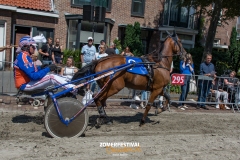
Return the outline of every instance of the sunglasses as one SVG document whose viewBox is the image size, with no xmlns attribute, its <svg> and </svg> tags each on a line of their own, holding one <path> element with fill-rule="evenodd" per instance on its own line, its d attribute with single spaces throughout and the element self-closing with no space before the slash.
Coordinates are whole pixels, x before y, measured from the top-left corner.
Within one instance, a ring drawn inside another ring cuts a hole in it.
<svg viewBox="0 0 240 160">
<path fill-rule="evenodd" d="M 93 40 L 88 40 L 88 42 L 91 41 Z"/>
</svg>

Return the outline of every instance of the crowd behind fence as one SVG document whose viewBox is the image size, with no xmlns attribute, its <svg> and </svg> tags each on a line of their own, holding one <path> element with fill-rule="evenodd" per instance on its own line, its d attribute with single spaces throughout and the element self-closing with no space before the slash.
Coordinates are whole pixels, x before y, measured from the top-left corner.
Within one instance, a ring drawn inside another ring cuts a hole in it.
<svg viewBox="0 0 240 160">
<path fill-rule="evenodd" d="M 172 81 L 172 84 L 169 90 L 168 91 L 172 98 L 171 102 L 188 104 L 188 103 L 192 103 L 198 105 L 206 104 L 208 105 L 212 105 L 217 108 L 220 104 L 224 104 L 227 108 L 231 107 L 234 111 L 236 108 L 239 112 L 239 108 L 238 106 L 240 103 L 240 92 L 239 88 L 240 86 L 239 79 L 234 77 L 221 76 L 217 77 L 212 77 L 201 75 L 195 75 L 173 74 L 171 77 Z M 183 92 L 181 91 L 179 92 L 186 81 L 188 81 L 189 89 L 189 91 L 187 95 L 182 99 L 181 100 L 179 94 Z M 230 84 L 226 83 L 228 80 L 232 82 L 234 82 Z M 173 82 L 174 79 L 178 79 L 174 84 Z M 183 77 L 182 79 L 180 78 Z"/>
<path fill-rule="evenodd" d="M 202 104 L 213 105 L 223 104 L 228 106 L 234 110 L 239 110 L 238 104 L 240 104 L 240 88 L 239 90 L 240 84 L 238 78 L 231 78 L 234 83 L 232 86 L 225 84 L 224 80 L 231 77 L 209 77 L 201 75 L 197 75 L 189 76 L 190 75 L 176 74 L 181 77 L 175 77 L 174 79 L 175 74 L 173 74 L 171 78 L 172 79 L 171 83 L 167 86 L 165 91 L 169 93 L 171 97 L 171 103 L 175 103 L 180 104 L 178 103 L 190 104 L 188 103 L 200 105 Z M 146 102 L 149 97 L 150 93 L 148 90 L 146 93 L 147 98 L 143 100 L 140 98 L 143 91 L 138 91 L 136 92 L 131 89 L 125 88 L 115 95 L 111 96 L 108 100 L 110 102 L 130 102 L 134 103 L 142 102 Z M 1 76 L 0 81 L 1 86 L 0 91 L 1 95 L 17 95 L 17 90 L 14 84 L 14 75 L 12 69 L 7 69 L 0 71 Z M 190 80 L 186 83 L 189 83 L 188 94 L 184 99 L 180 100 L 180 95 L 181 97 L 182 89 L 181 91 L 182 85 L 186 80 Z M 206 90 L 206 95 L 199 95 L 204 90 Z M 217 88 L 213 88 L 213 82 L 217 83 Z M 200 96 L 205 96 L 205 101 L 202 101 Z M 97 92 L 99 89 L 99 87 L 95 87 L 94 92 Z M 154 102 L 158 102 L 160 97 L 158 97 Z M 59 73 L 59 69 L 56 73 L 57 74 Z M 136 100 L 136 94 L 138 97 Z M 3 62 L 6 63 L 11 63 L 9 62 Z M 180 78 L 183 77 L 183 79 Z"/>
</svg>

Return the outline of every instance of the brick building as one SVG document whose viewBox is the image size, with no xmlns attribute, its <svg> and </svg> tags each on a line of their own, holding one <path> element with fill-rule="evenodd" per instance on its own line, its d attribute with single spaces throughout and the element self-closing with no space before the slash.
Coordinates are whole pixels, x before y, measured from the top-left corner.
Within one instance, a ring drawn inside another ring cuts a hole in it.
<svg viewBox="0 0 240 160">
<path fill-rule="evenodd" d="M 144 53 L 148 53 L 158 47 L 159 42 L 164 40 L 166 36 L 165 30 L 171 31 L 175 30 L 180 38 L 182 39 L 183 46 L 186 48 L 194 48 L 195 38 L 197 33 L 196 26 L 196 18 L 193 14 L 196 12 L 193 8 L 177 7 L 178 0 L 95 0 L 95 6 L 102 6 L 106 7 L 106 12 L 104 22 L 94 23 L 83 20 L 83 5 L 91 4 L 91 0 L 46 0 L 36 1 L 30 0 L 26 1 L 18 0 L 0 0 L 0 31 L 4 36 L 0 38 L 0 46 L 7 44 L 17 44 L 20 37 L 26 34 L 33 36 L 43 33 L 42 34 L 46 37 L 60 38 L 61 43 L 65 48 L 74 49 L 80 48 L 87 40 L 87 36 L 93 36 L 97 46 L 102 38 L 109 44 L 117 37 L 122 41 L 124 37 L 125 28 L 127 24 L 132 24 L 136 21 L 140 22 L 142 33 L 142 41 L 144 48 Z M 229 26 L 223 28 L 219 26 L 215 40 L 221 45 L 229 45 L 229 40 L 231 32 L 232 26 L 236 25 L 236 21 L 232 21 Z M 0 60 L 13 61 L 14 57 L 14 52 L 7 51 L 0 53 Z M 94 35 L 92 32 L 94 28 Z M 0 69 L 2 65 L 0 62 Z"/>
</svg>

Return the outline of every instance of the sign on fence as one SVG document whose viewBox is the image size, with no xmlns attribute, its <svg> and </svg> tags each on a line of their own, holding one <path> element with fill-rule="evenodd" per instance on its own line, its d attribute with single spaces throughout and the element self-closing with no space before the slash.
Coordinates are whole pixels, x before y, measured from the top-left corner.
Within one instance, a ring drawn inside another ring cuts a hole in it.
<svg viewBox="0 0 240 160">
<path fill-rule="evenodd" d="M 184 81 L 185 75 L 181 74 L 172 74 L 171 80 L 173 85 L 184 85 Z"/>
</svg>

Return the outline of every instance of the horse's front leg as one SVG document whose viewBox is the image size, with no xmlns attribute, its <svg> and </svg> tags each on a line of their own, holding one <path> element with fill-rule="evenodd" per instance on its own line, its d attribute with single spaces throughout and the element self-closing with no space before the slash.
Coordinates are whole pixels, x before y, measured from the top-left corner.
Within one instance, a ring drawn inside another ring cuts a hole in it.
<svg viewBox="0 0 240 160">
<path fill-rule="evenodd" d="M 145 111 L 141 120 L 140 121 L 140 125 L 141 127 L 144 123 L 145 125 L 145 121 L 149 111 L 150 110 L 152 105 L 153 105 L 154 100 L 156 99 L 160 92 L 161 94 L 162 90 L 158 91 L 160 90 L 156 90 L 152 92 L 150 96 L 147 104 L 146 107 Z"/>
</svg>

